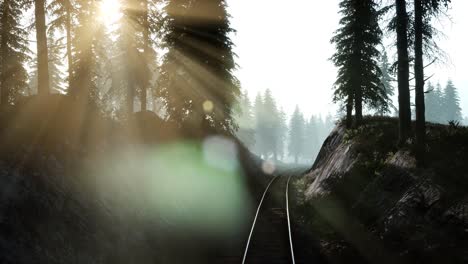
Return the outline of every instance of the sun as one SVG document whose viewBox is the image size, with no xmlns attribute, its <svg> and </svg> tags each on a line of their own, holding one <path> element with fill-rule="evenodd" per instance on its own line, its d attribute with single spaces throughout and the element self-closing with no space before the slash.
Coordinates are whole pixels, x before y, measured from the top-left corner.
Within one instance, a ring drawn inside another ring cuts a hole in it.
<svg viewBox="0 0 468 264">
<path fill-rule="evenodd" d="M 101 0 L 99 8 L 99 17 L 102 22 L 103 23 L 107 26 L 110 26 L 117 22 L 120 17 L 121 13 L 120 2 L 119 0 Z"/>
</svg>

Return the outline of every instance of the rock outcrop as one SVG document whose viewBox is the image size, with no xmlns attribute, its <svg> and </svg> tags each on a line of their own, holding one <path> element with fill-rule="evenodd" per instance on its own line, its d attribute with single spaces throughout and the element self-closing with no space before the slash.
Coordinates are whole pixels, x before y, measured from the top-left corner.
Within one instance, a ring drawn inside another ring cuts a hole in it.
<svg viewBox="0 0 468 264">
<path fill-rule="evenodd" d="M 355 255 L 362 257 L 371 263 L 375 261 L 375 255 L 365 253 L 361 251 L 377 250 L 380 255 L 391 263 L 396 260 L 414 263 L 466 263 L 468 259 L 468 195 L 462 190 L 468 183 L 468 164 L 462 160 L 468 160 L 468 129 L 461 127 L 453 127 L 437 125 L 429 125 L 427 163 L 424 167 L 417 167 L 410 145 L 406 148 L 397 148 L 397 125 L 396 120 L 389 119 L 367 120 L 363 127 L 357 130 L 347 130 L 338 125 L 326 140 L 320 153 L 312 169 L 304 178 L 304 197 L 306 206 L 311 213 L 308 220 L 309 226 L 330 226 L 335 235 L 322 234 L 322 244 L 329 255 L 345 255 L 343 247 L 355 248 Z M 361 246 L 370 243 L 380 246 L 373 247 Z M 349 230 L 359 230 L 360 234 Z M 323 232 L 317 229 L 313 232 Z M 341 219 L 329 219 L 335 217 Z"/>
</svg>

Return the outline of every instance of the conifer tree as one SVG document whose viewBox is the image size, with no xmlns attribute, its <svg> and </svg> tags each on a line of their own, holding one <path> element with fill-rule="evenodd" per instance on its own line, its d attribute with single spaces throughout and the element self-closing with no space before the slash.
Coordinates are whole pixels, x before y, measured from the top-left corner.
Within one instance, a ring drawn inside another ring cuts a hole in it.
<svg viewBox="0 0 468 264">
<path fill-rule="evenodd" d="M 255 143 L 255 135 L 254 122 L 253 107 L 248 95 L 247 91 L 242 92 L 234 110 L 235 118 L 238 125 L 238 129 L 236 133 L 237 137 L 248 147 L 252 147 Z"/>
<path fill-rule="evenodd" d="M 409 55 L 408 46 L 409 48 L 408 39 L 408 15 L 406 5 L 406 0 L 395 0 L 396 13 L 394 27 L 397 37 L 397 52 L 398 56 L 397 63 L 398 98 L 399 129 L 399 140 L 400 144 L 405 143 L 411 133 L 411 107 L 410 100 L 409 77 Z"/>
<path fill-rule="evenodd" d="M 306 126 L 304 130 L 305 146 L 304 154 L 308 160 L 309 159 L 314 160 L 318 153 L 319 147 L 319 126 L 318 119 L 313 115 L 312 115 L 309 120 L 306 124 Z"/>
<path fill-rule="evenodd" d="M 225 0 L 171 0 L 165 8 L 167 14 L 165 30 L 164 45 L 169 49 L 163 60 L 157 96 L 161 96 L 166 102 L 169 119 L 179 123 L 186 123 L 195 129 L 200 128 L 204 130 L 208 128 L 218 131 L 232 133 L 236 127 L 232 115 L 231 108 L 239 94 L 238 82 L 232 72 L 236 67 L 232 50 L 233 44 L 229 37 L 229 33 L 234 31 L 230 26 Z"/>
<path fill-rule="evenodd" d="M 47 95 L 50 93 L 49 80 L 49 65 L 48 67 L 49 60 L 48 56 L 47 33 L 45 7 L 45 0 L 34 0 L 35 8 L 35 21 L 36 35 L 37 57 L 37 64 L 38 92 L 39 95 Z"/>
<path fill-rule="evenodd" d="M 73 39 L 73 49 L 74 49 L 72 85 L 69 90 L 69 94 L 84 103 L 91 101 L 95 101 L 98 96 L 97 80 L 98 76 L 97 48 L 101 40 L 103 39 L 104 29 L 101 23 L 97 20 L 97 16 L 99 0 L 76 0 L 76 10 L 79 10 L 76 15 L 76 20 L 75 35 Z"/>
<path fill-rule="evenodd" d="M 360 125 L 362 121 L 363 104 L 367 103 L 371 109 L 388 109 L 387 95 L 382 87 L 381 80 L 381 72 L 379 68 L 377 60 L 380 54 L 377 47 L 381 42 L 382 33 L 379 26 L 379 13 L 377 10 L 377 4 L 372 0 L 342 0 L 340 3 L 340 12 L 343 16 L 340 22 L 340 27 L 335 34 L 331 41 L 336 45 L 336 52 L 332 57 L 332 61 L 338 68 L 338 74 L 335 86 L 334 101 L 343 102 L 346 104 L 347 120 L 347 125 L 351 126 L 351 119 L 352 110 L 354 107 L 356 119 L 356 124 Z"/>
<path fill-rule="evenodd" d="M 55 40 L 53 36 L 53 32 L 49 31 L 48 37 L 48 41 L 47 41 L 49 48 L 48 56 L 49 60 L 48 64 L 49 80 L 49 86 L 52 93 L 65 93 L 64 81 L 65 79 L 64 74 L 60 68 L 63 68 L 61 47 L 62 45 L 60 40 Z M 37 63 L 37 59 L 33 61 L 31 66 L 32 70 L 30 74 L 29 85 L 30 90 L 29 95 L 37 93 L 38 89 L 38 78 Z"/>
<path fill-rule="evenodd" d="M 68 91 L 70 91 L 71 83 L 73 79 L 73 69 L 72 46 L 72 34 L 73 26 L 72 22 L 74 11 L 73 0 L 52 0 L 47 8 L 52 18 L 51 22 L 49 24 L 50 30 L 58 29 L 65 32 L 66 38 L 65 37 L 66 45 L 66 54 L 67 60 L 68 78 L 67 76 L 68 84 Z"/>
<path fill-rule="evenodd" d="M 286 114 L 282 108 L 280 108 L 278 115 L 278 119 L 277 117 L 278 122 L 277 127 L 278 125 L 278 133 L 276 147 L 277 145 L 277 153 L 279 161 L 284 159 L 287 144 L 287 134 L 288 130 L 287 119 Z"/>
<path fill-rule="evenodd" d="M 280 135 L 280 129 L 279 112 L 277 108 L 276 103 L 270 90 L 266 88 L 263 98 L 263 108 L 264 114 L 262 118 L 262 122 L 264 122 L 264 133 L 262 137 L 265 141 L 267 149 L 267 155 L 272 154 L 273 160 L 277 161 L 277 154 L 278 146 Z"/>
<path fill-rule="evenodd" d="M 461 121 L 462 119 L 460 103 L 460 99 L 456 88 L 451 80 L 449 80 L 444 90 L 444 93 L 442 103 L 442 109 L 444 109 L 444 113 L 443 118 L 444 116 L 444 123 L 448 123 L 450 121 Z"/>
<path fill-rule="evenodd" d="M 431 24 L 431 18 L 440 12 L 441 5 L 447 6 L 450 0 L 414 0 L 414 61 L 415 89 L 416 135 L 416 145 L 418 160 L 423 161 L 426 130 L 425 119 L 425 95 L 424 88 L 425 84 L 424 67 L 424 51 L 429 49 L 424 49 L 424 42 L 429 42 L 433 37 L 433 32 Z"/>
<path fill-rule="evenodd" d="M 20 94 L 28 89 L 28 76 L 25 64 L 29 59 L 28 52 L 29 52 L 27 40 L 28 33 L 21 24 L 21 20 L 23 13 L 29 2 L 21 0 L 4 0 L 0 2 L 0 105 L 7 105 L 15 102 Z"/>
<path fill-rule="evenodd" d="M 383 107 L 378 107 L 377 112 L 379 115 L 383 115 L 387 113 L 390 109 L 394 109 L 395 108 L 392 102 L 391 98 L 394 94 L 394 87 L 392 83 L 393 82 L 395 81 L 390 70 L 391 66 L 388 60 L 388 55 L 386 50 L 384 49 L 380 57 L 379 63 L 379 67 L 382 74 L 381 75 L 380 79 L 382 87 L 382 88 L 387 96 L 387 108 Z"/>
<path fill-rule="evenodd" d="M 137 93 L 140 78 L 142 73 L 138 66 L 140 65 L 142 56 L 139 50 L 142 46 L 143 41 L 139 33 L 143 32 L 140 22 L 142 18 L 141 15 L 141 8 L 139 0 L 121 0 L 121 4 L 122 16 L 119 24 L 118 41 L 117 41 L 119 48 L 119 62 L 121 74 L 123 78 L 121 83 L 122 87 L 125 92 L 125 110 L 128 116 L 134 111 L 134 103 Z"/>
<path fill-rule="evenodd" d="M 262 95 L 259 92 L 256 96 L 254 103 L 254 109 L 255 131 L 255 153 L 259 155 L 260 156 L 266 155 L 267 149 L 267 143 L 264 136 L 267 133 L 265 124 L 264 119 L 265 113 L 263 99 Z"/>
<path fill-rule="evenodd" d="M 425 103 L 426 109 L 425 113 L 426 117 L 426 120 L 430 122 L 438 122 L 438 118 L 440 107 L 439 109 L 440 99 L 440 94 L 438 94 L 436 88 L 429 82 L 427 86 L 428 93 L 426 94 L 425 99 Z"/>
<path fill-rule="evenodd" d="M 49 51 L 48 55 L 49 61 L 48 65 L 49 69 L 48 68 L 49 76 L 49 86 L 52 92 L 57 93 L 65 93 L 66 90 L 64 86 L 64 82 L 65 78 L 62 69 L 64 66 L 62 60 L 63 57 L 62 52 L 62 42 L 59 40 L 54 40 L 53 33 L 49 33 L 48 38 Z"/>
<path fill-rule="evenodd" d="M 297 165 L 299 158 L 304 154 L 304 125 L 305 121 L 303 115 L 300 110 L 297 104 L 290 121 L 289 142 L 289 154 L 294 157 L 294 160 Z"/>
</svg>

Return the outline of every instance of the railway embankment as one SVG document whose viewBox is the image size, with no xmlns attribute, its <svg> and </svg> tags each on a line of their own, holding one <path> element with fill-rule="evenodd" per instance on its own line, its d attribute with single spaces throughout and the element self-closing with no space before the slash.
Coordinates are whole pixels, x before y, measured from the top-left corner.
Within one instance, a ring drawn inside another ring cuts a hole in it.
<svg viewBox="0 0 468 264">
<path fill-rule="evenodd" d="M 347 130 L 339 124 L 326 140 L 314 165 L 306 175 L 294 182 L 295 220 L 305 232 L 314 237 L 321 250 L 332 263 L 359 262 L 372 263 L 466 263 L 468 254 L 468 196 L 466 191 L 468 186 L 468 128 L 454 124 L 446 125 L 428 124 L 426 164 L 421 167 L 417 165 L 409 141 L 405 147 L 397 147 L 397 120 L 389 118 L 374 118 L 366 120 L 365 125 L 359 129 Z"/>
</svg>

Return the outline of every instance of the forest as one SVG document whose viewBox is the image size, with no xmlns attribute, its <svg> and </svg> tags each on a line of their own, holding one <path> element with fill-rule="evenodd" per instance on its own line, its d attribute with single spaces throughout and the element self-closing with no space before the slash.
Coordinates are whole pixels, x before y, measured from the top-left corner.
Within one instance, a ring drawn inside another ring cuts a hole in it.
<svg viewBox="0 0 468 264">
<path fill-rule="evenodd" d="M 310 82 L 300 87 L 281 87 L 309 98 L 324 91 L 331 91 L 330 108 L 312 112 L 307 105 L 291 101 L 286 105 L 282 94 L 268 87 L 251 87 L 241 81 L 234 37 L 236 33 L 229 7 L 232 0 L 0 0 L 0 187 L 0 263 L 296 263 L 415 263 L 421 259 L 426 263 L 465 263 L 468 220 L 467 186 L 468 124 L 465 83 L 439 76 L 437 70 L 448 64 L 439 40 L 443 33 L 434 25 L 439 19 L 450 17 L 454 0 L 337 0 L 338 27 L 327 41 L 333 49 L 327 62 L 333 65 L 336 74 L 328 86 L 318 87 L 313 79 L 326 72 L 311 72 Z M 290 46 L 271 54 L 272 60 L 297 47 L 299 40 L 289 37 Z M 266 5 L 258 14 L 260 30 L 269 30 L 260 13 L 269 11 Z M 283 22 L 288 27 L 305 26 L 291 17 Z M 322 26 L 310 24 L 301 34 L 314 36 L 314 29 Z M 286 70 L 308 64 L 287 65 L 274 61 Z M 291 0 L 281 5 L 301 5 Z M 438 258 L 439 251 L 449 258 Z M 264 49 L 272 43 L 260 43 Z"/>
<path fill-rule="evenodd" d="M 456 86 L 449 80 L 443 90 L 439 83 L 435 87 L 424 75 L 425 66 L 421 66 L 421 60 L 436 61 L 440 52 L 435 41 L 437 32 L 432 26 L 431 21 L 444 14 L 449 1 L 423 1 L 421 9 L 409 10 L 404 6 L 392 11 L 393 5 L 370 3 L 360 9 L 352 10 L 352 1 L 345 1 L 340 4 L 343 17 L 332 41 L 338 51 L 330 58 L 339 70 L 333 101 L 341 106 L 338 112 L 322 117 L 315 115 L 303 116 L 298 108 L 294 113 L 286 113 L 276 103 L 270 90 L 251 99 L 246 92 L 241 92 L 241 84 L 234 74 L 236 67 L 233 45 L 229 34 L 235 30 L 230 25 L 226 1 L 156 1 L 122 0 L 115 2 L 110 0 L 82 1 L 63 0 L 45 1 L 18 0 L 1 2 L 2 31 L 0 77 L 2 105 L 16 105 L 33 95 L 59 94 L 68 96 L 85 104 L 92 103 L 106 116 L 116 120 L 123 120 L 136 111 L 153 111 L 163 120 L 170 121 L 194 130 L 206 130 L 203 126 L 237 135 L 253 152 L 267 159 L 282 160 L 287 156 L 296 161 L 313 161 L 323 141 L 337 120 L 345 115 L 349 126 L 354 108 L 357 126 L 363 114 L 399 115 L 402 141 L 409 135 L 408 120 L 416 119 L 418 136 L 421 140 L 424 120 L 445 124 L 452 120 L 467 124 L 467 117 L 463 118 Z M 398 62 L 390 62 L 388 53 L 381 43 L 384 31 L 395 32 L 398 44 L 405 47 L 398 49 Z M 353 50 L 349 48 L 354 38 L 358 38 L 358 44 L 367 46 L 358 57 L 368 62 L 354 68 Z M 414 106 L 410 102 L 410 81 L 418 95 Z M 374 28 L 364 35 L 352 30 L 356 26 Z M 359 80 L 361 88 L 354 88 L 358 83 L 353 79 L 361 71 L 368 72 Z M 396 105 L 393 101 L 397 80 L 399 101 Z M 401 34 L 414 31 L 407 39 L 400 39 Z M 388 25 L 383 25 L 384 16 L 392 18 Z M 114 11 L 113 17 L 106 15 L 106 8 Z M 414 77 L 409 75 L 410 66 L 415 68 Z M 408 13 L 409 17 L 401 18 L 398 12 Z M 349 21 L 353 17 L 363 17 L 363 20 Z M 191 20 L 194 15 L 201 21 Z M 410 27 L 413 23 L 420 30 Z"/>
</svg>

